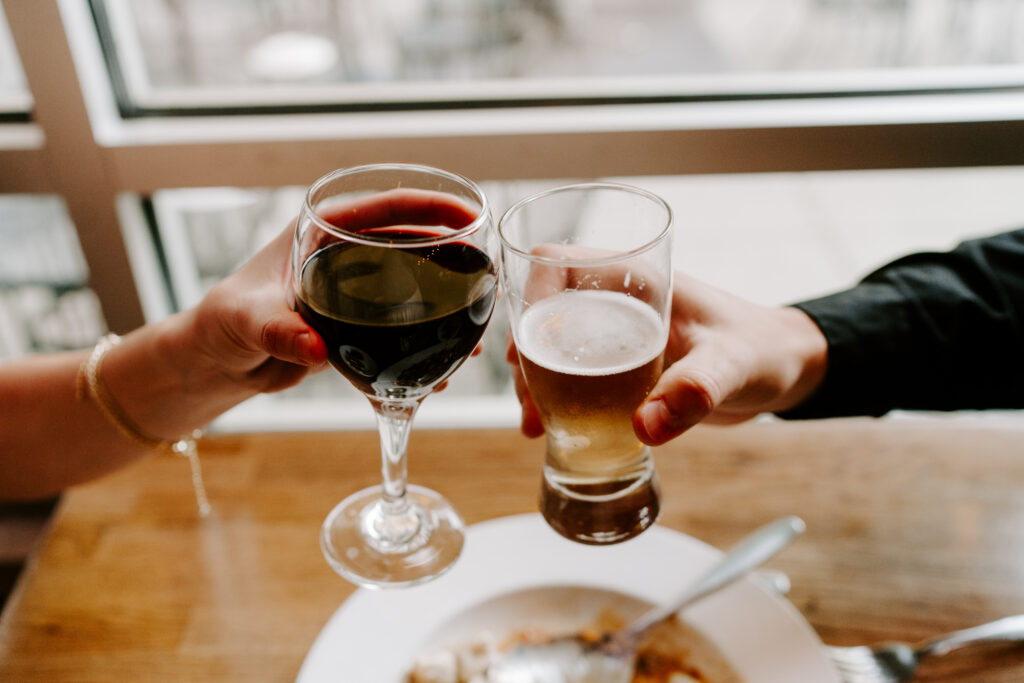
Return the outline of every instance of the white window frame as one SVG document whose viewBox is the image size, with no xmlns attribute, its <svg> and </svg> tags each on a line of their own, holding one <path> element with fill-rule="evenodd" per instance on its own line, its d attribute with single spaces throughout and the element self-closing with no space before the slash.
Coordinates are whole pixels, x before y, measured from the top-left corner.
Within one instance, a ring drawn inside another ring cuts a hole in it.
<svg viewBox="0 0 1024 683">
<path fill-rule="evenodd" d="M 418 162 L 447 168 L 480 180 L 524 179 L 883 168 L 990 166 L 1024 163 L 1024 90 L 999 90 L 971 93 L 830 97 L 683 103 L 361 113 L 169 118 L 122 120 L 117 111 L 92 18 L 85 0 L 5 0 L 4 8 L 34 102 L 34 123 L 0 125 L 0 192 L 47 192 L 64 196 L 78 230 L 94 287 L 112 329 L 124 332 L 143 323 L 146 285 L 135 279 L 121 223 L 127 212 L 117 206 L 123 196 L 145 196 L 164 188 L 216 186 L 261 187 L 305 185 L 332 168 L 384 160 Z"/>
</svg>

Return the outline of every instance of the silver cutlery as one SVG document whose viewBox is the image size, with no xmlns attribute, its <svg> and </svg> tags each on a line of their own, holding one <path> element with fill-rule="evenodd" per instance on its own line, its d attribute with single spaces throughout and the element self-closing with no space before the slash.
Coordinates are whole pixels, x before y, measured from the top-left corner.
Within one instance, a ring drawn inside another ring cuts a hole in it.
<svg viewBox="0 0 1024 683">
<path fill-rule="evenodd" d="M 921 661 L 930 657 L 941 656 L 971 644 L 999 642 L 1024 642 L 1024 615 L 1015 615 L 973 627 L 930 638 L 916 643 L 887 642 L 869 646 L 840 647 L 830 646 L 825 647 L 844 683 L 896 683 L 912 680 Z"/>
</svg>

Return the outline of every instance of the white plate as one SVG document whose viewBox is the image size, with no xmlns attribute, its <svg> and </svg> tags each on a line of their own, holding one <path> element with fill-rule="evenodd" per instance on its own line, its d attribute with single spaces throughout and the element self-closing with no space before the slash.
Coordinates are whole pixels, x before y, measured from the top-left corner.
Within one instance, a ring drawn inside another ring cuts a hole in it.
<svg viewBox="0 0 1024 683">
<path fill-rule="evenodd" d="M 419 587 L 391 591 L 358 590 L 332 615 L 309 651 L 297 678 L 298 683 L 402 683 L 416 655 L 440 642 L 465 636 L 485 627 L 499 636 L 522 624 L 524 618 L 543 620 L 538 626 L 550 628 L 565 620 L 584 623 L 593 601 L 566 599 L 556 615 L 532 613 L 543 602 L 531 598 L 546 592 L 533 589 L 555 586 L 591 588 L 620 594 L 623 606 L 635 600 L 653 604 L 671 598 L 722 554 L 717 549 L 684 534 L 657 525 L 626 543 L 605 547 L 591 547 L 570 542 L 554 533 L 537 513 L 496 519 L 471 526 L 462 556 L 450 573 Z M 789 602 L 746 578 L 686 610 L 685 619 L 713 641 L 747 683 L 839 683 L 838 676 L 824 654 L 823 645 L 809 625 Z M 507 600 L 502 597 L 518 591 L 523 594 Z"/>
</svg>

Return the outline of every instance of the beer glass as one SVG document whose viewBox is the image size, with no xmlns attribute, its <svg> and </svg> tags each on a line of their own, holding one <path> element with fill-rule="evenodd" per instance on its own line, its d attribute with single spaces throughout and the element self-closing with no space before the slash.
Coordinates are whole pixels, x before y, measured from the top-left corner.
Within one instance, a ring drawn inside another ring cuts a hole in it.
<svg viewBox="0 0 1024 683">
<path fill-rule="evenodd" d="M 485 196 L 471 180 L 437 169 L 406 164 L 380 164 L 337 170 L 310 186 L 297 222 L 292 252 L 292 284 L 295 308 L 326 342 L 330 364 L 367 397 L 376 415 L 380 436 L 383 484 L 351 494 L 330 512 L 321 528 L 321 548 L 333 570 L 359 585 L 378 587 L 408 586 L 426 581 L 449 569 L 463 548 L 463 520 L 444 496 L 423 487 L 407 485 L 406 449 L 414 415 L 423 400 L 460 366 L 478 344 L 490 317 L 498 288 L 496 241 Z"/>
<path fill-rule="evenodd" d="M 668 333 L 672 283 L 671 210 L 660 197 L 639 188 L 612 183 L 586 183 L 560 187 L 533 195 L 513 205 L 499 221 L 502 281 L 522 373 L 547 433 L 540 504 L 542 514 L 555 531 L 574 541 L 595 545 L 617 543 L 635 536 L 654 523 L 659 511 L 659 494 L 651 452 L 634 434 L 631 417 L 661 375 Z"/>
</svg>

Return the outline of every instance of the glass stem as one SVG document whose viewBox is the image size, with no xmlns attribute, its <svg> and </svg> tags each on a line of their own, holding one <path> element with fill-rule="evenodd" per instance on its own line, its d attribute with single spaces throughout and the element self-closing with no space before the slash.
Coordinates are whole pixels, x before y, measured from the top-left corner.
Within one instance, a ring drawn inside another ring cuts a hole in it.
<svg viewBox="0 0 1024 683">
<path fill-rule="evenodd" d="M 407 446 L 413 418 L 419 406 L 418 400 L 408 402 L 382 402 L 374 404 L 381 444 L 383 491 L 383 511 L 385 515 L 403 515 L 410 505 L 406 496 L 407 470 Z"/>
</svg>

